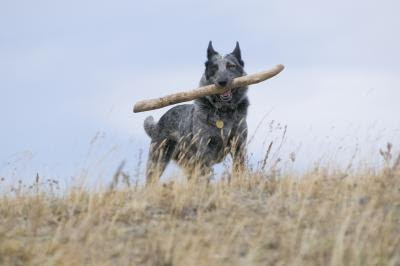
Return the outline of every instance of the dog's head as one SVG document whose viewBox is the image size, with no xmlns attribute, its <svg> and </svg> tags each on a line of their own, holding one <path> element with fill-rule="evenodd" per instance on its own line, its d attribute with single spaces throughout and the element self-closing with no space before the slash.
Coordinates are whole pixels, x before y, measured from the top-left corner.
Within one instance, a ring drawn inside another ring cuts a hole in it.
<svg viewBox="0 0 400 266">
<path fill-rule="evenodd" d="M 234 78 L 240 77 L 245 75 L 244 67 L 244 63 L 241 57 L 241 50 L 237 41 L 236 46 L 232 52 L 226 55 L 221 55 L 215 51 L 210 40 L 207 52 L 207 60 L 205 64 L 205 71 L 202 80 L 203 85 L 207 85 L 214 84 L 220 88 L 229 87 L 231 84 Z M 221 94 L 217 95 L 207 96 L 212 103 L 227 104 L 232 103 L 236 103 L 243 99 L 247 89 L 243 88 L 241 89 L 231 89 Z"/>
</svg>

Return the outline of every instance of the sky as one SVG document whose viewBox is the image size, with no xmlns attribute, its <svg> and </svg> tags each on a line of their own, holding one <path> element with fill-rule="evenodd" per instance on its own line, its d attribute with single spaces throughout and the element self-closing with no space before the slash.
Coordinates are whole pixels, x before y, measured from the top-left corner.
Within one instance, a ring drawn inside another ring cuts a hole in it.
<svg viewBox="0 0 400 266">
<path fill-rule="evenodd" d="M 145 164 L 149 139 L 145 134 L 142 126 L 145 116 L 152 115 L 158 119 L 168 108 L 137 114 L 132 114 L 132 106 L 136 101 L 197 87 L 203 71 L 208 41 L 212 40 L 216 50 L 222 53 L 232 52 L 236 41 L 240 42 L 247 72 L 252 73 L 267 69 L 277 64 L 284 64 L 286 68 L 278 77 L 249 88 L 250 105 L 248 118 L 250 136 L 258 129 L 248 149 L 254 161 L 261 161 L 270 142 L 274 143 L 275 157 L 285 159 L 292 153 L 296 153 L 296 161 L 290 169 L 309 169 L 316 161 L 329 160 L 346 164 L 355 154 L 374 164 L 380 164 L 378 150 L 390 141 L 399 150 L 400 122 L 398 118 L 400 93 L 400 35 L 399 1 L 390 0 L 320 1 L 315 0 L 295 1 L 179 1 L 124 1 L 43 1 L 3 0 L 0 5 L 0 176 L 14 180 L 31 179 L 38 173 L 43 176 L 65 180 L 90 174 L 106 180 L 123 159 L 127 161 L 126 171 L 133 174 Z M 278 147 L 286 126 L 284 145 Z"/>
</svg>

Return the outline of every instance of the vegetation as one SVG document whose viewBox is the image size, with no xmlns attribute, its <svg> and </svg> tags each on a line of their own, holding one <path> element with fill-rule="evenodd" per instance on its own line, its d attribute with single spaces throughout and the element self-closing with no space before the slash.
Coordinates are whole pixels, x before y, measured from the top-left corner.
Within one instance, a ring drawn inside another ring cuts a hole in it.
<svg viewBox="0 0 400 266">
<path fill-rule="evenodd" d="M 60 194 L 34 184 L 30 189 L 18 189 L 0 196 L 0 264 L 5 265 L 319 265 L 400 265 L 400 157 L 392 163 L 390 154 L 382 151 L 382 155 L 388 162 L 385 168 L 380 170 L 361 170 L 351 173 L 321 169 L 315 169 L 303 175 L 276 173 L 272 171 L 249 170 L 238 178 L 230 180 L 224 179 L 210 183 L 181 180 L 175 177 L 168 182 L 146 187 L 138 185 L 115 188 L 103 191 L 72 188 Z"/>
</svg>

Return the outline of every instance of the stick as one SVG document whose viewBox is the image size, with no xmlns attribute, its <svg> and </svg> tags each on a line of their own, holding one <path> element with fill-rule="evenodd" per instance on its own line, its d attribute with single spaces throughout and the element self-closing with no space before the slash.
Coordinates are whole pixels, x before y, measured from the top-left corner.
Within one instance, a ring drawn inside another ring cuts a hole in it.
<svg viewBox="0 0 400 266">
<path fill-rule="evenodd" d="M 178 103 L 194 100 L 194 99 L 214 94 L 220 94 L 229 89 L 234 88 L 241 87 L 253 84 L 259 83 L 273 77 L 278 74 L 285 68 L 280 64 L 275 67 L 269 70 L 250 75 L 242 76 L 244 77 L 235 78 L 230 86 L 223 88 L 219 88 L 214 84 L 205 86 L 189 91 L 172 94 L 163 97 L 145 100 L 140 101 L 135 104 L 133 111 L 135 113 L 157 109 Z"/>
</svg>

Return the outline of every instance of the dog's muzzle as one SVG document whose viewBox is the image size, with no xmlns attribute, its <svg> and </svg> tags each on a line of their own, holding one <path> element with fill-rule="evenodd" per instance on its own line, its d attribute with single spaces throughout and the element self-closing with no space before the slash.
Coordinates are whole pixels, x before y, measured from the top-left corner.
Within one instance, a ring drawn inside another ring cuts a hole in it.
<svg viewBox="0 0 400 266">
<path fill-rule="evenodd" d="M 225 101 L 230 101 L 232 98 L 232 92 L 230 89 L 228 90 L 223 93 L 219 95 L 221 100 L 222 101 L 227 102 Z"/>
</svg>

